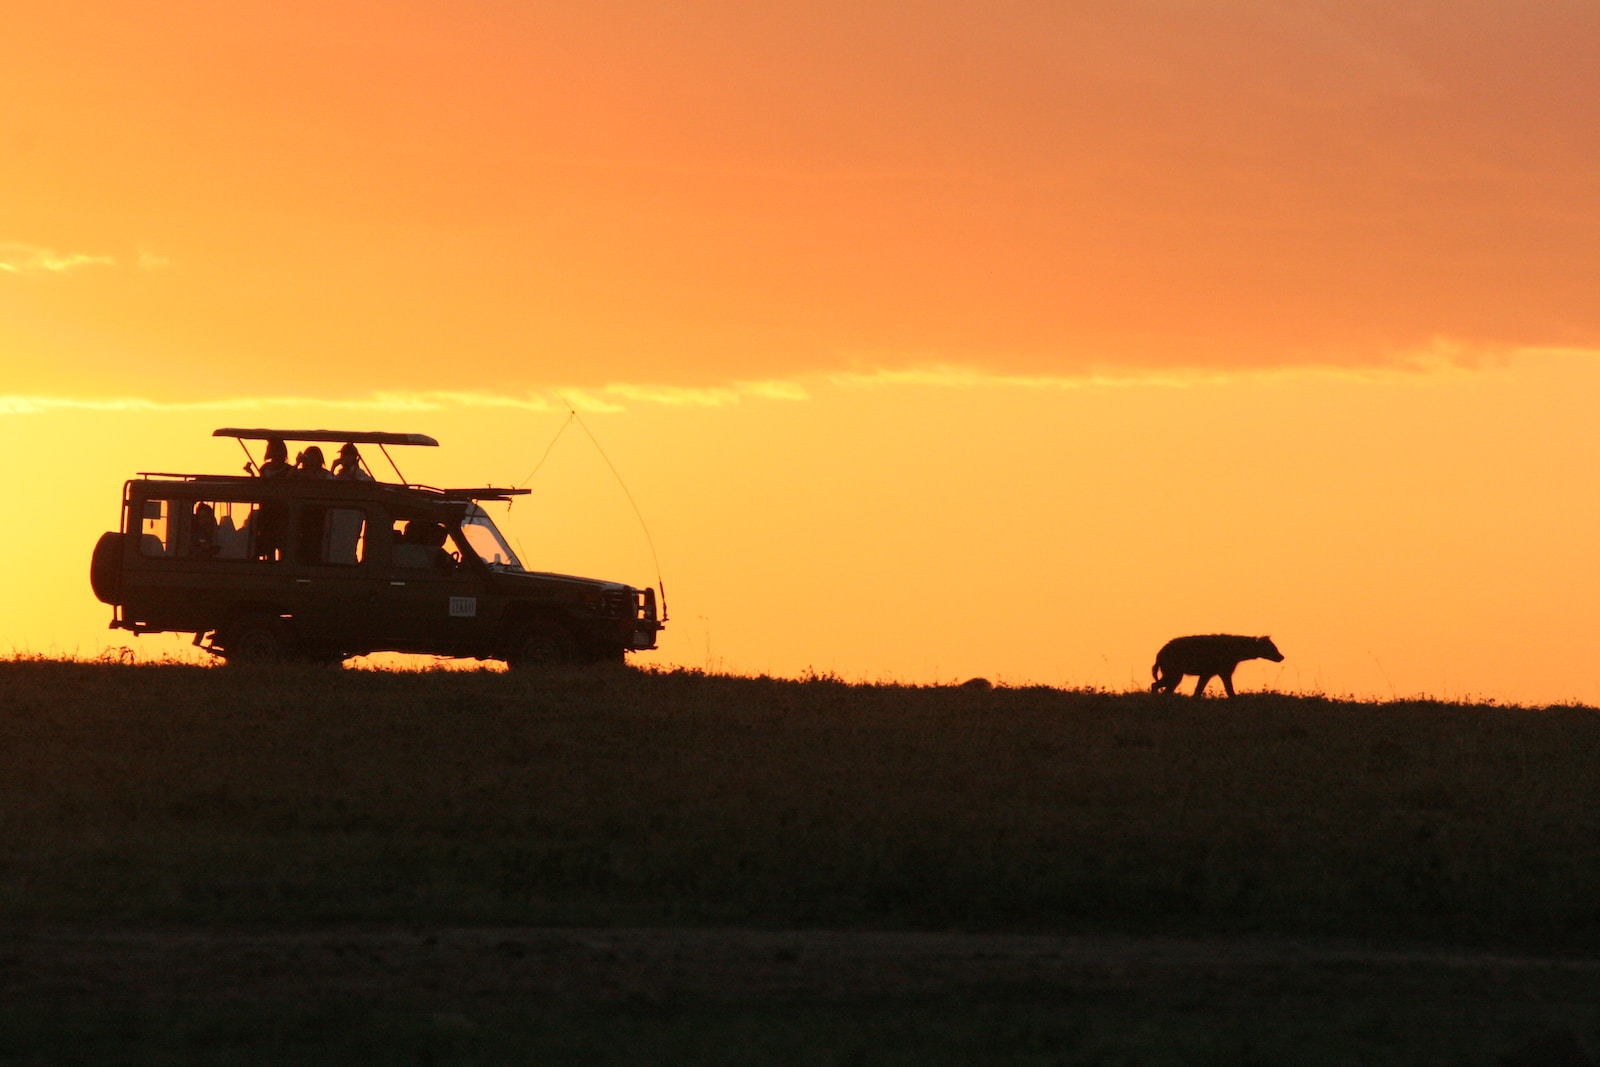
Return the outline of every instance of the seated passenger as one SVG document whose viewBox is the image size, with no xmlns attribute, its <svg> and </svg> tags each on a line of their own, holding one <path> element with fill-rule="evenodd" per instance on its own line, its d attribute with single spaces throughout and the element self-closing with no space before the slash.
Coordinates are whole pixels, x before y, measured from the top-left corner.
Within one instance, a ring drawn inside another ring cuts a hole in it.
<svg viewBox="0 0 1600 1067">
<path fill-rule="evenodd" d="M 254 542 L 253 558 L 270 562 L 280 560 L 285 545 L 289 515 L 288 503 L 284 501 L 268 500 L 261 503 L 258 510 L 252 513 L 246 524 L 247 528 L 253 526 Z"/>
<path fill-rule="evenodd" d="M 299 454 L 294 474 L 298 477 L 318 479 L 327 479 L 333 477 L 326 468 L 324 456 L 319 446 L 311 445 Z"/>
<path fill-rule="evenodd" d="M 399 539 L 392 547 L 392 560 L 395 566 L 413 568 L 435 567 L 441 570 L 450 571 L 455 569 L 457 560 L 444 548 L 447 532 L 443 524 L 413 520 L 407 522 Z"/>
<path fill-rule="evenodd" d="M 217 537 L 217 523 L 212 505 L 206 502 L 200 502 L 195 505 L 191 516 L 188 555 L 192 558 L 214 558 L 218 553 Z"/>
<path fill-rule="evenodd" d="M 359 481 L 372 481 L 373 477 L 362 468 L 362 461 L 358 450 L 353 442 L 347 442 L 341 448 L 333 468 L 333 475 L 336 479 Z"/>
<path fill-rule="evenodd" d="M 391 546 L 391 560 L 394 566 L 409 569 L 425 568 L 429 566 L 431 554 L 426 546 L 417 542 L 416 536 L 420 531 L 422 524 L 418 521 L 411 521 L 400 527 L 397 523 Z"/>
<path fill-rule="evenodd" d="M 292 468 L 287 461 L 287 450 L 285 442 L 281 439 L 273 438 L 268 440 L 266 448 L 265 459 L 259 469 L 259 475 L 264 478 L 280 477 L 290 473 Z"/>
<path fill-rule="evenodd" d="M 432 549 L 432 564 L 441 570 L 452 571 L 456 565 L 456 560 L 445 547 L 447 532 L 445 526 L 439 523 L 429 523 L 425 528 L 423 534 L 423 543 Z"/>
</svg>

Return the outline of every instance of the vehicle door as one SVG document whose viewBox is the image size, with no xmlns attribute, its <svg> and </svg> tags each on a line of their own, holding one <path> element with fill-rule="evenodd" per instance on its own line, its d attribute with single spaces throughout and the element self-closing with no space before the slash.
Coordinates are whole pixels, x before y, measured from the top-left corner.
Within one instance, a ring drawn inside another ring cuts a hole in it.
<svg viewBox="0 0 1600 1067">
<path fill-rule="evenodd" d="M 489 622 L 481 598 L 481 580 L 464 553 L 470 550 L 456 543 L 454 536 L 445 532 L 443 524 L 424 519 L 397 519 L 390 524 L 388 565 L 382 593 L 383 609 L 379 616 L 383 635 L 381 647 L 392 650 L 437 655 L 477 655 L 484 650 Z"/>
<path fill-rule="evenodd" d="M 283 581 L 269 561 L 254 550 L 259 504 L 239 493 L 195 495 L 195 485 L 162 487 L 162 495 L 136 496 L 130 504 L 129 534 L 135 541 L 124 579 L 125 617 L 161 629 L 204 631 L 218 627 L 242 604 L 276 604 L 282 602 Z"/>
<path fill-rule="evenodd" d="M 300 500 L 294 510 L 288 547 L 289 565 L 286 572 L 292 588 L 289 607 L 296 636 L 308 651 L 354 653 L 371 648 L 381 612 L 375 568 L 369 553 L 371 523 L 370 511 L 355 502 Z"/>
</svg>

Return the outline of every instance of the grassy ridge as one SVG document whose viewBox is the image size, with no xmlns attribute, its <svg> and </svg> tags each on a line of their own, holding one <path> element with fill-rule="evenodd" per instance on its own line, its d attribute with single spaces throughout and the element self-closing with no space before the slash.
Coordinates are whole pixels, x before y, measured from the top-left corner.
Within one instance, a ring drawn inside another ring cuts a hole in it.
<svg viewBox="0 0 1600 1067">
<path fill-rule="evenodd" d="M 1600 714 L 1584 707 L 1537 709 L 1422 703 L 1361 704 L 1260 694 L 1229 701 L 1024 689 L 924 688 L 609 671 L 526 677 L 485 673 L 402 674 L 16 662 L 0 664 L 0 919 L 298 923 L 344 922 L 820 926 L 1344 935 L 1594 949 L 1600 942 Z"/>
</svg>

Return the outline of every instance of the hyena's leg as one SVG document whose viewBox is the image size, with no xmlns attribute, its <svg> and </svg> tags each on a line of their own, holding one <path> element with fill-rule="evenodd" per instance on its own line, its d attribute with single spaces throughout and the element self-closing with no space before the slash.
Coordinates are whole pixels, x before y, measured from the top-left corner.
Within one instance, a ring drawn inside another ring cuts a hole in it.
<svg viewBox="0 0 1600 1067">
<path fill-rule="evenodd" d="M 1214 675 L 1209 673 L 1200 675 L 1193 695 L 1198 698 L 1202 696 L 1205 688 L 1209 681 Z"/>
<path fill-rule="evenodd" d="M 1235 696 L 1235 691 L 1232 682 L 1232 671 L 1230 670 L 1220 675 L 1222 681 L 1226 692 L 1227 696 L 1231 698 Z"/>
</svg>

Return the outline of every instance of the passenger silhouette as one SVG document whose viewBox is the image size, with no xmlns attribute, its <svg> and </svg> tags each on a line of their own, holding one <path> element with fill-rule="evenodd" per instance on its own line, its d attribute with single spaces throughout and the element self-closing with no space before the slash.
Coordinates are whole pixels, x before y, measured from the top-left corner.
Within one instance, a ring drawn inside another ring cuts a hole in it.
<svg viewBox="0 0 1600 1067">
<path fill-rule="evenodd" d="M 254 525 L 254 541 L 253 558 L 270 562 L 278 561 L 286 544 L 289 515 L 287 502 L 279 500 L 265 500 L 247 521 L 247 526 Z"/>
<path fill-rule="evenodd" d="M 268 500 L 262 502 L 258 512 L 253 515 L 255 541 L 252 554 L 255 559 L 271 562 L 279 559 L 286 542 L 288 519 L 287 505 L 284 501 Z M 264 461 L 258 470 L 263 479 L 289 477 L 297 472 L 288 462 L 286 444 L 282 438 L 270 438 L 267 442 Z"/>
<path fill-rule="evenodd" d="M 409 520 L 399 531 L 392 550 L 392 559 L 395 566 L 409 568 L 423 568 L 432 567 L 446 571 L 453 571 L 457 565 L 455 558 L 444 547 L 448 532 L 443 524 L 421 520 Z"/>
<path fill-rule="evenodd" d="M 448 571 L 454 569 L 456 565 L 455 559 L 444 547 L 447 537 L 447 531 L 444 525 L 439 523 L 414 521 L 407 524 L 405 535 L 407 541 L 430 549 L 431 564 L 439 569 Z"/>
<path fill-rule="evenodd" d="M 299 454 L 294 474 L 298 477 L 317 479 L 327 479 L 333 476 L 326 468 L 324 456 L 319 446 L 311 445 Z"/>
<path fill-rule="evenodd" d="M 333 466 L 333 475 L 336 479 L 359 481 L 373 481 L 372 476 L 362 469 L 361 455 L 353 442 L 347 442 L 342 446 Z"/>
<path fill-rule="evenodd" d="M 293 469 L 287 461 L 287 448 L 283 439 L 273 438 L 268 440 L 266 447 L 265 458 L 259 469 L 260 476 L 264 478 L 279 477 L 287 474 Z"/>
<path fill-rule="evenodd" d="M 217 537 L 217 523 L 213 506 L 206 502 L 199 502 L 194 507 L 191 518 L 188 554 L 194 558 L 211 558 L 217 555 L 218 550 Z"/>
</svg>

